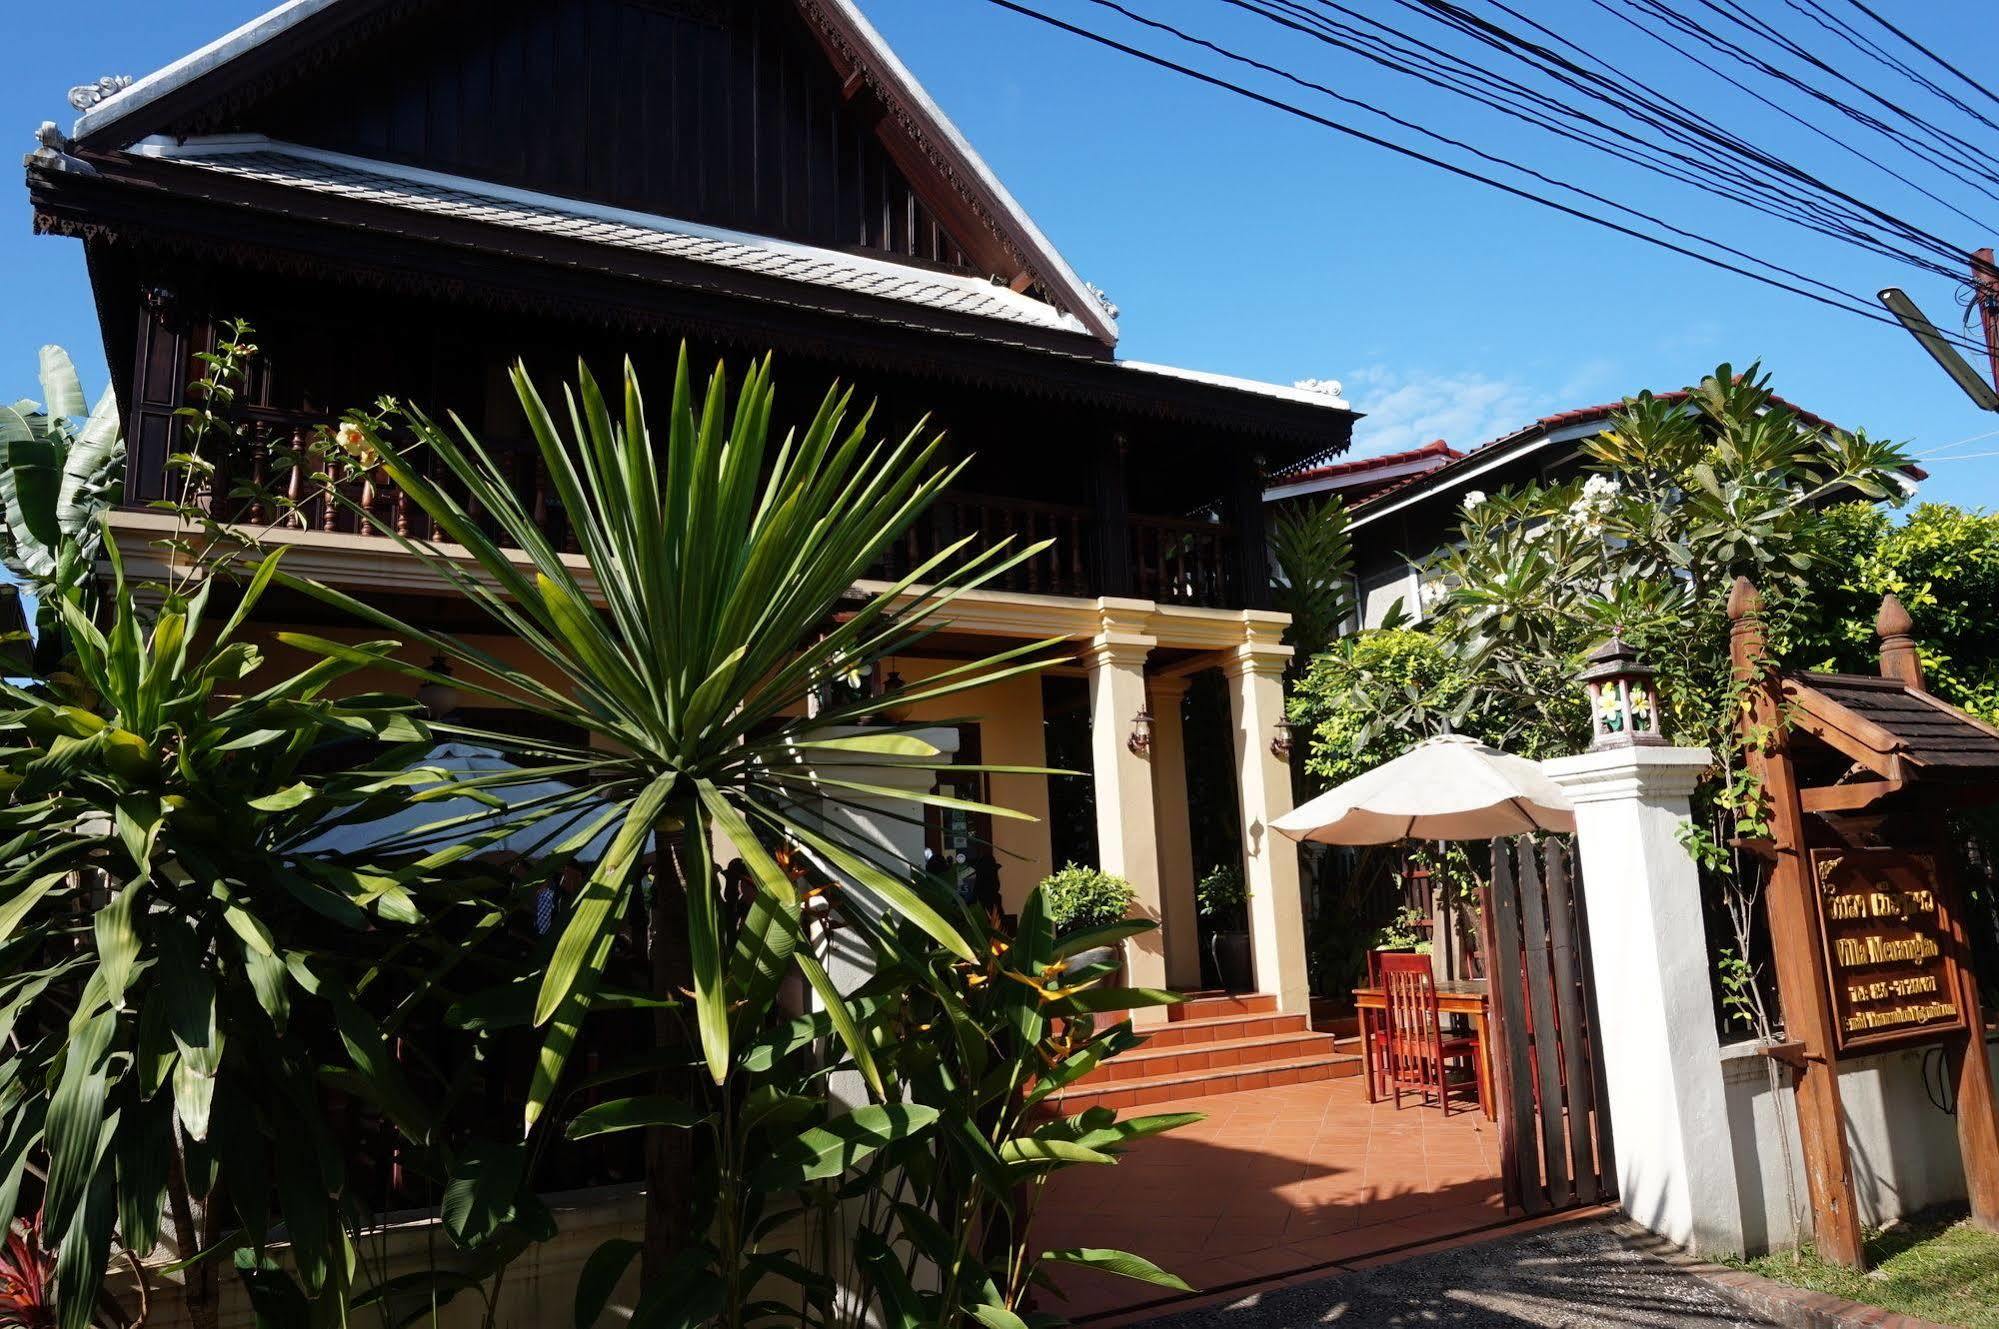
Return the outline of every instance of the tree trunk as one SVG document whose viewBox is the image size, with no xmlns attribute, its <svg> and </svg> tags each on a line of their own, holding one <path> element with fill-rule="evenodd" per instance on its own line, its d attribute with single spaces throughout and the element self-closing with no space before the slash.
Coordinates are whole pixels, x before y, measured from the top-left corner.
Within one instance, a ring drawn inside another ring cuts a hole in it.
<svg viewBox="0 0 1999 1329">
<path fill-rule="evenodd" d="M 187 1259 L 205 1248 L 204 1235 L 196 1219 L 193 1202 L 185 1180 L 185 1151 L 179 1128 L 175 1125 L 168 1190 L 169 1210 L 178 1258 Z M 207 1259 L 189 1265 L 182 1274 L 181 1301 L 191 1329 L 217 1329 L 219 1321 L 219 1285 L 214 1259 Z M 211 1206 L 204 1204 L 204 1212 Z"/>
<path fill-rule="evenodd" d="M 671 1259 L 692 1242 L 693 1147 L 696 1131 L 652 1126 L 645 1135 L 646 1202 L 641 1265 L 642 1286 L 662 1278 Z M 648 942 L 653 995 L 678 1001 L 692 988 L 691 954 L 686 929 L 686 859 L 682 841 L 683 831 L 655 831 L 655 869 Z M 656 1092 L 689 1101 L 694 1081 L 687 1067 L 661 1069 L 656 1080 Z M 666 1047 L 682 1041 L 681 1017 L 673 1010 L 657 1009 L 653 1017 L 656 1047 Z M 691 828 L 700 824 L 691 814 L 681 824 Z M 712 889 L 711 883 L 698 883 L 698 889 Z"/>
</svg>

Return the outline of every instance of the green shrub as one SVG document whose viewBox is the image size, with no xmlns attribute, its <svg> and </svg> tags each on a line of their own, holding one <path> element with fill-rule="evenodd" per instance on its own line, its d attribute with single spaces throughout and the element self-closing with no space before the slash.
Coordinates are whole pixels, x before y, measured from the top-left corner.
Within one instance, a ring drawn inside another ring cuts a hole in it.
<svg viewBox="0 0 1999 1329">
<path fill-rule="evenodd" d="M 1135 897 L 1134 887 L 1123 878 L 1071 862 L 1039 883 L 1058 936 L 1124 921 L 1128 917 Z"/>
<path fill-rule="evenodd" d="M 1197 912 L 1215 931 L 1237 931 L 1245 929 L 1248 894 L 1240 868 L 1233 864 L 1223 864 L 1215 867 L 1202 877 L 1195 887 Z"/>
</svg>

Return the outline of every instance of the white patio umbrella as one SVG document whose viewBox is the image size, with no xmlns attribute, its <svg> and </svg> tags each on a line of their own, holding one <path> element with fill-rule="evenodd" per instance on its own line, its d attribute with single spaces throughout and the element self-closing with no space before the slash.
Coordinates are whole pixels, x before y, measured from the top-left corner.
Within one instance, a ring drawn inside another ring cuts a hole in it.
<svg viewBox="0 0 1999 1329">
<path fill-rule="evenodd" d="M 392 838 L 403 841 L 398 848 L 425 853 L 495 831 L 523 813 L 516 810 L 575 791 L 572 786 L 541 778 L 483 790 L 504 805 L 495 808 L 464 794 L 407 804 L 391 815 L 370 821 L 335 825 L 300 847 L 306 851 L 328 853 L 358 852 Z M 592 802 L 551 814 L 528 826 L 512 829 L 480 850 L 485 856 L 546 852 L 602 814 L 602 805 Z M 515 767 L 491 749 L 469 744 L 445 743 L 432 748 L 413 768 L 434 768 L 449 776 L 492 775 Z M 576 859 L 592 862 L 606 852 L 619 824 L 614 820 L 585 846 Z M 436 780 L 413 786 L 413 790 L 435 789 L 446 781 Z M 423 830 L 440 823 L 453 823 L 441 829 Z"/>
<path fill-rule="evenodd" d="M 1428 739 L 1405 754 L 1306 803 L 1270 823 L 1280 833 L 1300 841 L 1347 845 L 1383 844 L 1406 838 L 1421 840 L 1477 840 L 1536 831 L 1574 831 L 1573 806 L 1564 792 L 1531 760 L 1510 755 L 1467 736 L 1447 735 Z"/>
</svg>

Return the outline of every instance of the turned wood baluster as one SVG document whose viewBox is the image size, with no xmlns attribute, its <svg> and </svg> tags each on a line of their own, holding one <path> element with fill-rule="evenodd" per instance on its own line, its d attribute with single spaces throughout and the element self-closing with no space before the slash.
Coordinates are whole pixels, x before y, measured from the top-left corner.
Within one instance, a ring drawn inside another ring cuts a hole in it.
<svg viewBox="0 0 1999 1329">
<path fill-rule="evenodd" d="M 253 495 L 248 510 L 248 519 L 251 524 L 262 525 L 268 518 L 269 514 L 265 496 L 269 478 L 269 436 L 272 426 L 260 423 L 252 426 L 250 480 Z"/>
<path fill-rule="evenodd" d="M 293 426 L 288 444 L 291 455 L 291 463 L 286 486 L 286 496 L 288 500 L 287 522 L 305 530 L 309 524 L 304 512 L 307 460 L 307 435 L 301 426 Z"/>
<path fill-rule="evenodd" d="M 546 534 L 549 529 L 549 503 L 550 475 L 544 458 L 538 452 L 534 457 L 532 471 L 532 486 L 531 517 L 536 529 Z"/>
</svg>

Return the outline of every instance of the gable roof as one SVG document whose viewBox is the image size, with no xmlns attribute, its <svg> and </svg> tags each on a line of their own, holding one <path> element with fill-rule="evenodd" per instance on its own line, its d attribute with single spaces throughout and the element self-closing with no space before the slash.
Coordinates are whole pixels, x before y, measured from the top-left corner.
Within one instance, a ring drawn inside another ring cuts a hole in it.
<svg viewBox="0 0 1999 1329">
<path fill-rule="evenodd" d="M 1078 328 L 1108 348 L 1119 339 L 1116 320 L 1098 293 L 1083 282 L 851 0 L 793 0 L 840 76 L 873 87 L 904 134 L 931 166 L 938 186 L 961 197 L 1023 262 L 1025 273 Z M 104 150 L 125 147 L 154 134 L 195 109 L 283 71 L 288 53 L 313 51 L 335 35 L 383 18 L 399 7 L 395 0 L 286 0 L 275 8 L 127 87 L 82 113 L 71 132 L 80 147 Z"/>
<path fill-rule="evenodd" d="M 1796 711 L 1798 727 L 1874 775 L 1887 780 L 1991 781 L 1999 777 L 1999 732 L 1924 690 L 1909 687 L 1899 679 L 1865 675 L 1798 672 L 1784 675 L 1784 699 Z"/>
<path fill-rule="evenodd" d="M 1620 401 L 1562 411 L 1541 417 L 1521 427 L 1458 454 L 1441 465 L 1385 487 L 1353 503 L 1353 524 L 1359 525 L 1467 481 L 1483 471 L 1557 443 L 1572 442 L 1593 436 L 1625 402 Z M 1829 431 L 1839 428 L 1833 422 L 1772 393 L 1771 403 L 1790 411 L 1801 423 L 1814 430 Z M 1658 401 L 1673 403 L 1686 401 L 1692 394 L 1685 389 L 1653 394 Z M 1927 472 L 1913 464 L 1902 469 L 1913 481 L 1927 478 Z"/>
</svg>

